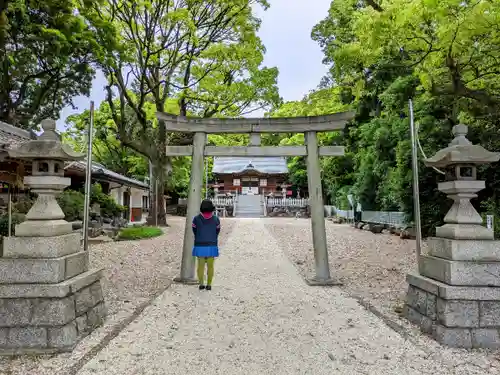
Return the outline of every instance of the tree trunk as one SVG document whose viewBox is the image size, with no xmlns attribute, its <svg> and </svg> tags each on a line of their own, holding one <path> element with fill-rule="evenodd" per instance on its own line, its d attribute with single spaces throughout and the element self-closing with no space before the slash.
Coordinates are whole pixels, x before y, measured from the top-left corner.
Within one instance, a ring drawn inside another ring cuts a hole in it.
<svg viewBox="0 0 500 375">
<path fill-rule="evenodd" d="M 166 205 L 164 196 L 166 176 L 165 164 L 156 159 L 152 159 L 152 164 L 151 189 L 151 209 L 147 221 L 149 225 L 168 226 L 166 218 Z"/>
</svg>

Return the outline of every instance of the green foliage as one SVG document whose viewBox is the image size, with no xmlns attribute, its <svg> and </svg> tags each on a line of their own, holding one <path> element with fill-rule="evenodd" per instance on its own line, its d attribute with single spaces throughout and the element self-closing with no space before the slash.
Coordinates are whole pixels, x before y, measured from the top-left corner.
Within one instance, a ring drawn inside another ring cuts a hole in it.
<svg viewBox="0 0 500 375">
<path fill-rule="evenodd" d="M 413 222 L 413 205 L 410 132 L 408 100 L 413 99 L 414 114 L 423 151 L 428 158 L 451 141 L 451 127 L 461 121 L 469 125 L 469 139 L 493 151 L 500 149 L 500 99 L 500 72 L 498 68 L 500 34 L 494 25 L 500 24 L 500 0 L 463 2 L 453 0 L 428 2 L 399 0 L 370 1 L 336 0 L 331 3 L 328 16 L 313 28 L 312 36 L 320 45 L 324 53 L 324 62 L 331 66 L 330 72 L 322 81 L 319 88 L 300 101 L 286 103 L 270 114 L 276 117 L 317 115 L 355 109 L 356 116 L 342 133 L 327 133 L 319 136 L 320 143 L 345 145 L 345 156 L 341 158 L 323 158 L 321 162 L 323 187 L 327 202 L 343 209 L 350 208 L 346 195 L 353 194 L 366 210 L 403 210 L 407 215 L 409 222 Z M 440 225 L 452 202 L 437 190 L 437 183 L 442 180 L 442 174 L 419 163 L 421 212 L 424 235 L 432 235 L 434 227 Z M 480 193 L 478 202 L 473 202 L 481 212 L 499 215 L 500 168 L 496 164 L 479 169 L 479 177 L 485 179 L 487 188 Z M 289 158 L 290 180 L 299 186 L 306 183 L 304 162 L 302 158 Z M 270 144 L 303 144 L 299 135 L 269 136 Z M 420 161 L 425 156 L 419 153 Z"/>
<path fill-rule="evenodd" d="M 57 198 L 59 204 L 65 214 L 66 220 L 69 221 L 82 220 L 84 216 L 83 214 L 85 198 L 84 192 L 67 189 L 61 194 Z M 100 204 L 101 216 L 111 218 L 120 216 L 125 211 L 125 207 L 118 204 L 116 202 L 110 195 L 103 193 L 101 185 L 95 182 L 91 187 L 90 204 Z"/>
<path fill-rule="evenodd" d="M 7 236 L 8 234 L 8 215 L 9 214 L 5 213 L 1 215 L 0 216 L 0 236 Z M 14 235 L 15 231 L 15 226 L 18 224 L 22 223 L 25 219 L 25 214 L 17 213 L 12 213 L 11 230 L 12 235 Z"/>
<path fill-rule="evenodd" d="M 493 215 L 494 218 L 493 221 L 495 238 L 497 239 L 500 238 L 500 201 L 496 200 L 495 197 L 491 197 L 485 201 L 480 204 L 484 212 L 482 216 L 484 221 L 486 222 L 486 215 Z"/>
<path fill-rule="evenodd" d="M 87 11 L 97 5 L 98 1 L 39 0 L 35 1 L 8 0 L 0 3 L 0 120 L 25 128 L 35 128 L 41 119 L 50 117 L 57 118 L 61 109 L 71 103 L 75 96 L 89 93 L 94 72 L 91 65 L 99 56 L 100 47 L 92 31 L 93 25 L 92 20 L 86 18 Z"/>
<path fill-rule="evenodd" d="M 83 213 L 85 197 L 83 193 L 69 189 L 67 189 L 60 194 L 57 198 L 57 200 L 61 208 L 65 215 L 65 220 L 72 221 L 83 220 L 84 215 Z"/>
<path fill-rule="evenodd" d="M 158 183 L 160 194 L 165 188 L 172 194 L 182 194 L 187 190 L 189 158 L 167 158 L 165 151 L 167 145 L 183 145 L 192 143 L 192 135 L 167 133 L 163 122 L 156 119 L 156 111 L 200 117 L 239 117 L 260 109 L 272 109 L 281 103 L 277 87 L 277 69 L 263 66 L 264 47 L 257 35 L 260 22 L 254 15 L 254 6 L 268 7 L 266 0 L 203 1 L 199 0 L 177 1 L 150 0 L 139 2 L 125 2 L 113 0 L 88 9 L 85 14 L 100 45 L 99 66 L 107 78 L 107 104 L 101 107 L 96 115 L 96 131 L 102 130 L 95 153 L 103 164 L 118 172 L 143 176 L 147 170 L 144 166 L 134 170 L 133 165 L 146 165 L 150 161 L 153 168 L 153 177 Z M 74 128 L 82 118 L 73 118 L 69 121 Z M 161 220 L 163 204 L 158 204 L 158 215 Z"/>
<path fill-rule="evenodd" d="M 103 165 L 107 168 L 128 177 L 134 178 L 143 181 L 149 176 L 149 168 L 147 159 L 142 155 L 128 147 L 124 147 L 116 137 L 117 131 L 116 124 L 114 123 L 110 107 L 107 103 L 103 102 L 94 112 L 93 160 Z M 76 150 L 84 153 L 87 142 L 87 131 L 90 119 L 90 114 L 88 109 L 80 114 L 69 116 L 66 121 L 68 127 L 67 131 L 63 134 L 64 141 L 69 144 Z"/>
<path fill-rule="evenodd" d="M 24 195 L 26 196 L 21 196 L 17 198 L 17 199 L 12 205 L 12 212 L 23 214 L 27 214 L 28 212 L 31 208 L 34 203 L 35 199 L 30 195 Z"/>
<path fill-rule="evenodd" d="M 145 227 L 131 227 L 125 228 L 120 231 L 118 235 L 118 240 L 124 241 L 129 240 L 138 240 L 150 238 L 157 237 L 163 234 L 162 229 L 155 227 L 149 227 L 143 226 Z"/>
<path fill-rule="evenodd" d="M 120 216 L 127 208 L 116 203 L 116 202 L 110 195 L 103 193 L 101 185 L 97 183 L 92 185 L 91 190 L 90 205 L 96 203 L 100 205 L 101 214 L 103 217 L 107 217 L 111 218 Z"/>
<path fill-rule="evenodd" d="M 57 197 L 57 201 L 65 215 L 65 220 L 72 221 L 82 220 L 84 216 L 83 214 L 85 197 L 84 192 L 67 189 Z M 100 184 L 96 183 L 92 187 L 90 200 L 90 204 L 98 203 L 100 206 L 102 216 L 111 218 L 119 216 L 124 212 L 125 208 L 115 202 L 115 200 L 110 196 L 102 192 L 102 188 Z M 12 211 L 17 214 L 24 215 L 29 211 L 35 200 L 29 196 L 25 196 L 18 199 L 13 205 Z"/>
</svg>

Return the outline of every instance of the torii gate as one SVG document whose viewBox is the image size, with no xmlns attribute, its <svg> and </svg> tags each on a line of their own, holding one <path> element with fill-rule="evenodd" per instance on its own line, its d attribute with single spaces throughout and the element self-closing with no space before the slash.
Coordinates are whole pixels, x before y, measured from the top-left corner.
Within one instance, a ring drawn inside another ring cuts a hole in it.
<svg viewBox="0 0 500 375">
<path fill-rule="evenodd" d="M 166 156 L 192 156 L 192 162 L 187 209 L 182 260 L 180 276 L 173 281 L 189 284 L 197 283 L 195 276 L 195 262 L 192 256 L 192 250 L 194 239 L 191 230 L 191 220 L 198 213 L 202 197 L 202 192 L 204 161 L 204 156 L 242 156 L 251 157 L 274 156 L 307 156 L 307 169 L 315 264 L 315 276 L 307 280 L 309 285 L 336 285 L 335 281 L 331 279 L 328 258 L 320 167 L 319 156 L 344 156 L 344 146 L 318 146 L 317 133 L 339 130 L 343 129 L 348 121 L 354 117 L 354 112 L 345 112 L 322 116 L 283 118 L 267 118 L 209 119 L 183 117 L 157 112 L 157 118 L 165 123 L 167 132 L 194 133 L 193 146 L 166 146 Z M 253 138 L 260 137 L 260 133 L 305 133 L 306 146 L 233 146 L 223 147 L 206 145 L 207 134 L 234 133 L 240 134 L 247 133 Z"/>
</svg>

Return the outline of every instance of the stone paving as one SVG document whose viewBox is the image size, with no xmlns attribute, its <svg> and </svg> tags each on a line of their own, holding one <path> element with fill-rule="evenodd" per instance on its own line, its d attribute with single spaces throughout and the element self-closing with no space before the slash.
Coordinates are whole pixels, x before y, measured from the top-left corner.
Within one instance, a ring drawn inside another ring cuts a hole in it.
<svg viewBox="0 0 500 375">
<path fill-rule="evenodd" d="M 216 264 L 216 274 L 213 290 L 201 292 L 194 286 L 173 285 L 156 300 L 143 314 L 79 371 L 79 375 L 101 374 L 140 375 L 189 373 L 210 374 L 350 374 L 496 374 L 498 370 L 485 363 L 481 364 L 459 361 L 455 358 L 440 359 L 430 355 L 424 347 L 405 339 L 337 288 L 308 287 L 292 263 L 287 258 L 265 225 L 265 220 L 241 219 L 236 221 Z"/>
</svg>

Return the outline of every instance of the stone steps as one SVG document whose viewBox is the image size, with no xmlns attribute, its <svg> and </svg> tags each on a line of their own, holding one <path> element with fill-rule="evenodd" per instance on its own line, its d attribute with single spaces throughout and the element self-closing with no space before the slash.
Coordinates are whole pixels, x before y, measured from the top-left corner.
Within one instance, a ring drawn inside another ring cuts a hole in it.
<svg viewBox="0 0 500 375">
<path fill-rule="evenodd" d="M 236 217 L 244 218 L 246 217 L 251 218 L 255 218 L 262 217 L 264 212 L 263 211 L 263 206 L 262 201 L 260 196 L 242 195 L 238 197 L 236 205 Z"/>
</svg>

